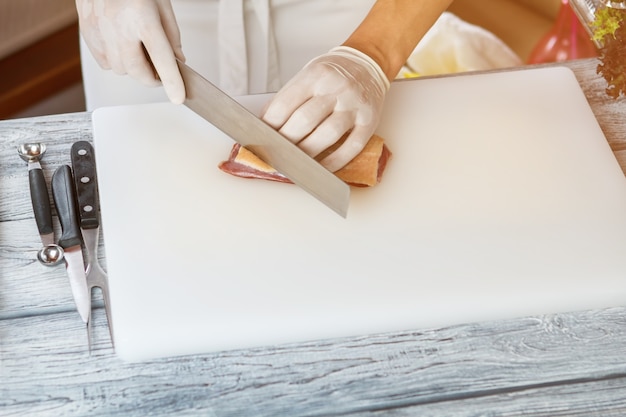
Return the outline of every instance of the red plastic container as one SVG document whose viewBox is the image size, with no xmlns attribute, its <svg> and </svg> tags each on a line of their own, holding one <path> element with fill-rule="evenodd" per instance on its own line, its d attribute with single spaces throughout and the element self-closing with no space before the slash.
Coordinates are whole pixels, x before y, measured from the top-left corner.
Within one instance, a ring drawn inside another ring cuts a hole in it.
<svg viewBox="0 0 626 417">
<path fill-rule="evenodd" d="M 531 53 L 528 59 L 529 64 L 556 62 L 582 58 L 596 57 L 598 53 L 597 49 L 590 36 L 580 21 L 569 3 L 569 0 L 561 0 L 561 6 L 554 25 L 546 35 L 541 38 Z"/>
</svg>

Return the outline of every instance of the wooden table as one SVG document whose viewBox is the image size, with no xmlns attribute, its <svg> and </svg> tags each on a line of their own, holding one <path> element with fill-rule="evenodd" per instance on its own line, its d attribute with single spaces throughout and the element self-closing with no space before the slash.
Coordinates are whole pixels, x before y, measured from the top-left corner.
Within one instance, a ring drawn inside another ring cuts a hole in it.
<svg viewBox="0 0 626 417">
<path fill-rule="evenodd" d="M 23 416 L 51 415 L 142 416 L 204 415 L 297 416 L 388 416 L 626 416 L 626 308 L 613 308 L 419 330 L 157 360 L 145 363 L 127 364 L 117 358 L 109 342 L 101 301 L 95 312 L 94 351 L 88 354 L 85 328 L 75 309 L 64 267 L 46 268 L 35 260 L 40 244 L 29 197 L 26 163 L 17 156 L 16 147 L 21 142 L 44 141 L 49 147 L 42 163 L 48 181 L 55 167 L 68 162 L 70 145 L 77 140 L 91 140 L 90 113 L 79 113 L 0 122 L 0 415 Z M 576 74 L 621 166 L 626 169 L 626 102 L 616 102 L 603 94 L 604 81 L 596 75 L 594 59 L 568 62 Z"/>
</svg>

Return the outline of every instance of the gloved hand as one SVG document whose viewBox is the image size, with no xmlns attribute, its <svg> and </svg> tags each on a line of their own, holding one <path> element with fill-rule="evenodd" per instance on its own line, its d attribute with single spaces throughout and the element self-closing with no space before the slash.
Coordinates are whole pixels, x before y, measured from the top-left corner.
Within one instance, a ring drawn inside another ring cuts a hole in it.
<svg viewBox="0 0 626 417">
<path fill-rule="evenodd" d="M 351 131 L 344 142 L 333 152 L 322 160 L 321 164 L 333 172 L 343 167 L 364 148 L 378 124 L 385 96 L 389 88 L 389 81 L 377 63 L 368 56 L 350 47 L 340 46 L 312 60 L 277 93 L 264 112 L 262 119 L 310 155 L 314 157 L 338 141 L 346 132 Z"/>
<path fill-rule="evenodd" d="M 100 66 L 105 69 L 110 69 L 119 74 L 127 74 L 148 86 L 154 86 L 162 84 L 170 100 L 175 103 L 182 103 L 185 98 L 184 84 L 174 57 L 184 60 L 182 51 L 179 31 L 170 0 L 76 0 L 77 9 L 81 33 L 92 54 Z"/>
</svg>

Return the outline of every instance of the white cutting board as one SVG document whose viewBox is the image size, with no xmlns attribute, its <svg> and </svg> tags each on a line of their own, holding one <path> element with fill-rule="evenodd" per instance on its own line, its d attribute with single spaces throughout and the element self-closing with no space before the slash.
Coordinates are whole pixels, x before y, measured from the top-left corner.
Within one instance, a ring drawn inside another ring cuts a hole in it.
<svg viewBox="0 0 626 417">
<path fill-rule="evenodd" d="M 622 305 L 626 300 L 626 181 L 571 71 L 564 67 L 395 82 L 390 90 L 384 117 L 378 130 L 394 153 L 381 184 L 372 189 L 353 189 L 347 220 L 339 216 L 293 185 L 235 178 L 221 172 L 216 165 L 228 155 L 233 142 L 183 106 L 168 103 L 97 109 L 93 115 L 95 140 L 116 350 L 123 359 L 134 361 L 157 357 L 454 324 L 465 322 Z M 243 97 L 241 101 L 254 109 L 260 108 L 268 96 Z"/>
</svg>

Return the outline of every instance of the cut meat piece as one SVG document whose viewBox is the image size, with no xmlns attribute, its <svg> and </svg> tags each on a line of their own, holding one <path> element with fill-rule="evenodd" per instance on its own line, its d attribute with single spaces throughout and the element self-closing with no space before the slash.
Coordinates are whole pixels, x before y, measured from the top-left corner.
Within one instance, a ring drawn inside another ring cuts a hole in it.
<svg viewBox="0 0 626 417">
<path fill-rule="evenodd" d="M 363 187 L 370 187 L 379 183 L 391 154 L 381 137 L 373 135 L 361 153 L 341 169 L 334 173 L 348 185 Z M 279 173 L 241 145 L 235 144 L 231 150 L 228 160 L 221 162 L 218 167 L 223 171 L 233 175 L 245 178 L 262 179 L 281 182 L 292 183 L 289 179 Z"/>
</svg>

